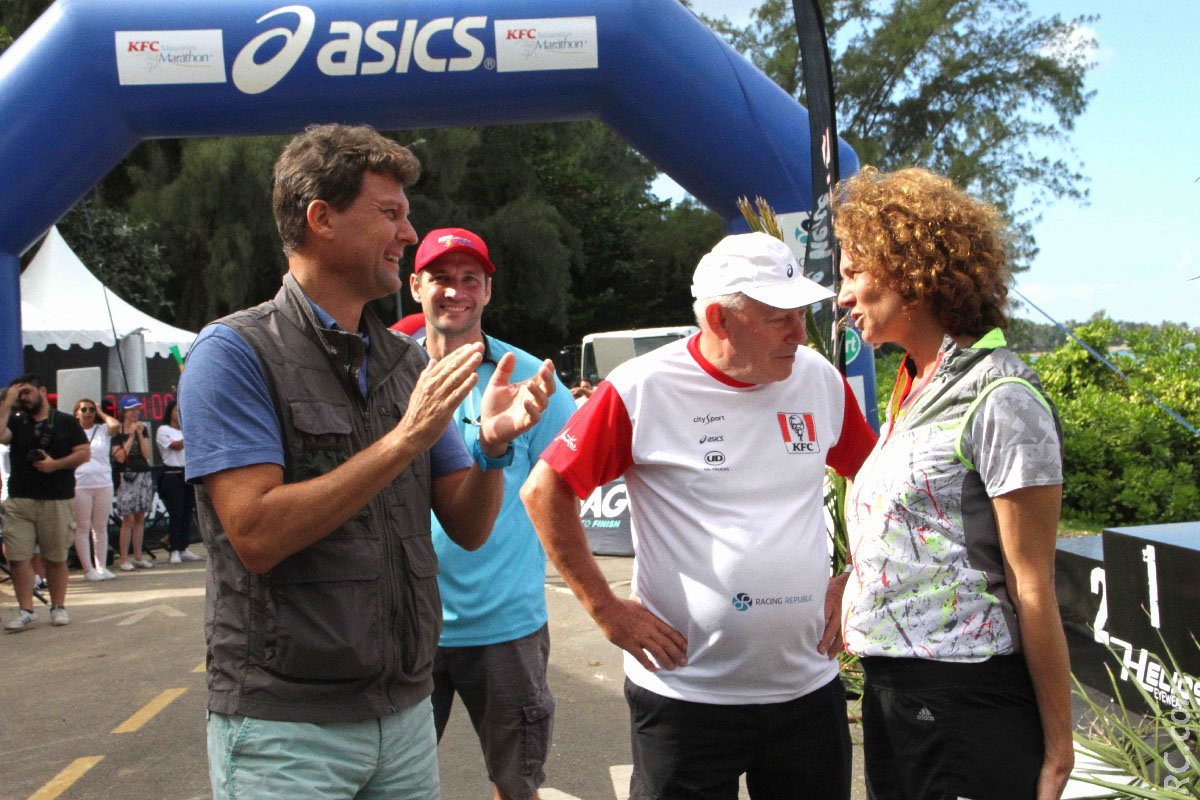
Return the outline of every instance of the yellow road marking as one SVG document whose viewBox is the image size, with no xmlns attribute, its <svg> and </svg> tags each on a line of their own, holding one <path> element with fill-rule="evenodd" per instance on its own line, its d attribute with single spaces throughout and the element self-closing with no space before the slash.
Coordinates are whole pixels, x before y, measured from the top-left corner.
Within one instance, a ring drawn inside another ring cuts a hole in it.
<svg viewBox="0 0 1200 800">
<path fill-rule="evenodd" d="M 114 734 L 134 732 L 138 730 L 164 708 L 188 690 L 184 688 L 165 690 L 145 706 L 112 731 Z"/>
<path fill-rule="evenodd" d="M 30 797 L 29 800 L 53 800 L 58 797 L 69 788 L 81 777 L 104 758 L 104 756 L 92 756 L 78 758 L 65 768 Z"/>
<path fill-rule="evenodd" d="M 191 670 L 192 673 L 204 673 L 206 670 L 206 664 L 203 660 L 198 666 Z"/>
</svg>

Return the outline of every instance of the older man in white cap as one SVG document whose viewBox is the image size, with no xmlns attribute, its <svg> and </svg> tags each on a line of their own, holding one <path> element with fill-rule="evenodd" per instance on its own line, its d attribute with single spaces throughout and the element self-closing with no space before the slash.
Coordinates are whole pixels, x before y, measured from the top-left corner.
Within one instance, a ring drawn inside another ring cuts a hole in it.
<svg viewBox="0 0 1200 800">
<path fill-rule="evenodd" d="M 787 245 L 763 233 L 728 236 L 700 261 L 691 286 L 701 333 L 628 362 L 613 372 L 544 452 L 521 494 L 549 557 L 610 641 L 624 649 L 634 765 L 630 798 L 704 798 L 736 800 L 740 775 L 745 774 L 751 798 L 849 798 L 851 752 L 843 692 L 834 658 L 840 648 L 839 611 L 844 576 L 831 576 L 822 501 L 825 466 L 852 477 L 876 441 L 849 388 L 834 367 L 805 345 L 805 308 L 833 294 L 804 277 Z M 632 514 L 635 561 L 632 598 L 615 596 L 590 553 L 574 502 L 620 474 L 626 481 Z"/>
</svg>

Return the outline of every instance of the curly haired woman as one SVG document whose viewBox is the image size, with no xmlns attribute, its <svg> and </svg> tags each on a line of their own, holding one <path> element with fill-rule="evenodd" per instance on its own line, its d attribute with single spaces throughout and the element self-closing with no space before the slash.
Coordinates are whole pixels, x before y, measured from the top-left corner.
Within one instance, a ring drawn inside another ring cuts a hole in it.
<svg viewBox="0 0 1200 800">
<path fill-rule="evenodd" d="M 867 168 L 840 186 L 835 206 L 835 229 L 842 246 L 840 303 L 869 344 L 895 342 L 906 349 L 879 443 L 858 474 L 846 507 L 853 567 L 843 600 L 845 648 L 861 658 L 866 682 L 863 701 L 865 764 L 869 796 L 874 799 L 955 797 L 1054 800 L 1060 796 L 1073 766 L 1068 655 L 1054 590 L 1054 556 L 1062 489 L 1061 432 L 1058 416 L 1031 369 L 1005 347 L 1006 245 L 1004 223 L 994 208 L 967 195 L 946 179 L 917 168 L 888 173 Z"/>
</svg>

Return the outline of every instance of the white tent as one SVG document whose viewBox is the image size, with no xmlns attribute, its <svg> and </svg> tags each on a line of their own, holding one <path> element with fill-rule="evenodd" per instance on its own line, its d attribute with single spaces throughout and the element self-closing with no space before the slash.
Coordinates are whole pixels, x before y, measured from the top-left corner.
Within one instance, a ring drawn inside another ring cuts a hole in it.
<svg viewBox="0 0 1200 800">
<path fill-rule="evenodd" d="M 118 339 L 139 330 L 143 333 L 146 356 L 171 357 L 170 348 L 177 345 L 182 356 L 186 354 L 196 334 L 164 323 L 138 310 L 106 288 L 85 266 L 61 236 L 56 227 L 52 227 L 32 261 L 20 276 L 23 344 L 42 352 L 50 344 L 65 349 L 75 345 L 90 349 L 95 343 L 114 347 L 114 327 Z"/>
</svg>

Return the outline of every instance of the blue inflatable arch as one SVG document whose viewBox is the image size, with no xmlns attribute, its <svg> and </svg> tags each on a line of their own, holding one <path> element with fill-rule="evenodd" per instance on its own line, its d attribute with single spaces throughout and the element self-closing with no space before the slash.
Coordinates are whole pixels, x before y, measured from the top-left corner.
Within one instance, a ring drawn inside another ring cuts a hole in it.
<svg viewBox="0 0 1200 800">
<path fill-rule="evenodd" d="M 604 121 L 735 230 L 746 230 L 734 204 L 739 196 L 763 196 L 781 213 L 807 211 L 811 205 L 807 112 L 675 0 L 416 0 L 399 4 L 369 0 L 59 0 L 0 57 L 0 380 L 22 371 L 18 257 L 142 139 L 290 133 L 321 121 L 364 122 L 383 130 L 595 119 Z M 857 170 L 854 151 L 840 142 L 843 174 Z"/>
</svg>

